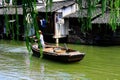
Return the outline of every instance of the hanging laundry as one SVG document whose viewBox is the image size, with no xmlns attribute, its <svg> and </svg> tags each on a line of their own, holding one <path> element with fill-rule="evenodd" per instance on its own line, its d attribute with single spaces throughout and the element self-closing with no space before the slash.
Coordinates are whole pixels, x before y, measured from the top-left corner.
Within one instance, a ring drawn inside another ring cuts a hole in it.
<svg viewBox="0 0 120 80">
<path fill-rule="evenodd" d="M 48 22 L 44 19 L 42 19 L 41 24 L 42 27 L 45 28 L 47 23 Z"/>
</svg>

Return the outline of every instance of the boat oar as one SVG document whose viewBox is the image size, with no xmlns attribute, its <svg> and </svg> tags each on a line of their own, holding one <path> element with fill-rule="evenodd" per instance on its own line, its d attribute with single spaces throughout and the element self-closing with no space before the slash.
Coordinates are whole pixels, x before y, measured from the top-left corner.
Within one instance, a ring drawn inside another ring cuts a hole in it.
<svg viewBox="0 0 120 80">
<path fill-rule="evenodd" d="M 65 46 L 66 51 L 68 51 L 68 48 L 65 42 L 64 44 L 64 48 Z"/>
</svg>

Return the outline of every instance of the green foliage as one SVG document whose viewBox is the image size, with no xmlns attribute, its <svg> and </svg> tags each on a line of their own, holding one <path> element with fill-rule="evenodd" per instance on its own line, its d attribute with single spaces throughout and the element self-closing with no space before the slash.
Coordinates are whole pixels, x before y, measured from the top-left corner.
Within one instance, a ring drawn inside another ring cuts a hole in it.
<svg viewBox="0 0 120 80">
<path fill-rule="evenodd" d="M 102 13 L 103 15 L 106 10 L 106 5 L 107 7 L 106 3 L 107 5 L 107 0 L 102 0 Z"/>
<path fill-rule="evenodd" d="M 119 25 L 119 20 L 118 22 L 120 15 L 120 0 L 93 0 L 95 1 L 90 0 L 86 0 L 87 7 L 86 5 L 85 7 L 87 10 L 87 15 L 88 13 L 87 19 L 87 23 L 83 22 L 82 29 L 83 31 L 87 30 L 92 29 L 91 23 L 94 10 L 98 7 L 95 5 L 98 5 L 98 3 L 101 4 L 102 15 L 105 15 L 103 14 L 107 11 L 109 11 L 111 16 L 109 21 L 111 22 L 108 24 L 112 25 L 110 26 L 114 32 L 116 30 L 118 25 Z M 77 15 L 81 14 L 81 12 L 83 8 L 82 6 L 84 1 L 82 0 L 76 0 L 76 1 L 78 4 L 79 10 L 79 14 Z M 80 15 L 79 17 L 81 17 Z M 80 19 L 79 21 L 81 21 Z"/>
<path fill-rule="evenodd" d="M 111 0 L 110 3 L 110 16 L 111 14 L 110 20 L 110 24 L 113 31 L 114 31 L 118 28 L 116 27 L 120 25 L 119 24 L 120 10 L 120 3 L 119 5 L 120 1 L 120 0 Z"/>
<path fill-rule="evenodd" d="M 9 21 L 9 17 L 5 12 L 5 22 L 7 23 L 3 24 L 6 26 L 6 36 L 7 34 L 7 37 L 10 32 L 9 24 L 8 19 Z"/>
<path fill-rule="evenodd" d="M 10 2 L 10 0 L 5 0 L 5 2 L 9 4 Z"/>
<path fill-rule="evenodd" d="M 113 31 L 114 30 L 118 27 L 115 26 L 117 26 L 116 22 L 117 24 L 118 19 L 120 16 L 120 0 L 93 0 L 95 1 L 91 0 L 86 0 L 87 4 L 88 5 L 84 7 L 87 9 L 87 20 L 88 21 L 84 22 L 83 23 L 84 19 L 78 20 L 81 22 L 83 22 L 82 27 L 82 29 L 80 30 L 84 31 L 90 29 L 92 29 L 91 22 L 93 13 L 95 9 L 97 4 L 101 1 L 101 6 L 102 14 L 104 14 L 104 13 L 107 9 L 109 7 L 111 8 L 109 9 L 111 14 L 110 20 L 110 24 Z M 36 32 L 35 32 L 38 39 L 39 39 L 38 26 L 36 16 L 37 18 L 38 13 L 36 9 L 36 0 L 22 0 L 23 16 L 23 22 L 25 27 L 26 35 L 25 34 L 26 38 L 25 37 L 26 41 L 26 45 L 28 49 L 28 51 L 31 51 L 30 48 L 31 50 L 30 46 L 31 46 L 29 42 L 28 33 L 29 26 L 34 26 L 34 28 Z M 6 24 L 4 25 L 6 25 L 7 35 L 10 33 L 10 29 L 12 29 L 12 34 L 15 35 L 14 33 L 15 33 L 13 28 L 17 27 L 16 28 L 16 34 L 19 35 L 19 19 L 17 11 L 17 6 L 15 6 L 16 13 L 15 18 L 16 22 L 16 26 L 13 26 L 15 25 L 9 23 L 8 20 L 9 22 L 9 17 L 6 13 L 5 11 L 5 20 Z M 52 7 L 52 4 L 53 0 L 42 0 L 45 1 L 46 7 L 46 19 L 48 19 L 47 12 L 50 8 L 51 11 Z M 76 0 L 77 4 L 78 2 L 79 14 L 77 15 L 81 14 L 81 12 L 83 8 L 83 4 L 84 0 Z M 31 17 L 30 18 L 31 22 L 29 23 L 26 19 L 26 17 L 29 13 Z M 17 0 L 13 0 L 13 4 L 15 5 L 17 4 Z M 5 0 L 7 4 L 8 2 L 9 4 L 10 0 Z M 8 7 L 6 6 L 9 10 L 9 5 Z M 110 4 L 110 5 L 108 4 L 109 2 Z M 13 38 L 14 40 L 14 37 Z"/>
</svg>

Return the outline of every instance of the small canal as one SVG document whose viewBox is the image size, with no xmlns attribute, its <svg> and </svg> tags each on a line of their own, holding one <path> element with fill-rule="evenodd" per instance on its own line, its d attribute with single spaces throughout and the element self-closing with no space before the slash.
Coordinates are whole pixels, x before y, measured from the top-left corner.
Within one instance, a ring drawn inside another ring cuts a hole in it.
<svg viewBox="0 0 120 80">
<path fill-rule="evenodd" d="M 0 80 L 120 80 L 120 46 L 97 46 L 83 45 L 71 44 L 67 44 L 69 48 L 72 48 L 80 51 L 86 53 L 86 55 L 82 61 L 74 63 L 67 64 L 63 63 L 56 62 L 44 59 L 40 59 L 32 56 L 31 58 L 26 48 L 25 42 L 7 41 L 0 40 Z M 61 45 L 63 45 L 62 43 Z"/>
</svg>

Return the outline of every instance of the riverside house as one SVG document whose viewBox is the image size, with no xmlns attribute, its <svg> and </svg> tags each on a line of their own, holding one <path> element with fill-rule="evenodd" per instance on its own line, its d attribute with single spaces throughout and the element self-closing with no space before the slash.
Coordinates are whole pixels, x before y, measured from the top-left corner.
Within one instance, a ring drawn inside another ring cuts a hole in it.
<svg viewBox="0 0 120 80">
<path fill-rule="evenodd" d="M 102 15 L 102 13 L 101 0 L 96 6 L 96 8 L 92 11 L 91 24 L 92 27 L 91 28 L 86 30 L 87 29 L 84 29 L 84 25 L 85 26 L 88 26 L 83 24 L 87 24 L 88 18 L 88 9 L 86 4 L 88 3 L 84 2 L 80 11 L 77 11 L 64 17 L 65 22 L 69 27 L 70 32 L 69 33 L 68 38 L 68 42 L 73 43 L 81 43 L 85 44 L 102 45 L 109 45 L 120 44 L 120 29 L 119 25 L 120 21 L 119 17 L 117 20 L 117 23 L 113 23 L 111 24 L 116 24 L 117 26 L 116 25 L 116 29 L 114 32 L 110 26 L 110 18 L 112 15 L 111 13 L 110 15 L 110 10 L 108 7 L 105 12 L 104 11 Z M 83 28 L 84 30 L 83 32 Z"/>
<path fill-rule="evenodd" d="M 73 13 L 78 9 L 77 5 L 74 0 L 69 0 L 67 1 L 63 0 L 61 1 L 53 2 L 52 7 L 50 8 L 48 8 L 47 13 L 48 17 L 47 15 L 48 19 L 47 17 L 48 21 L 46 27 L 42 27 L 43 33 L 45 37 L 45 38 L 49 38 L 51 39 L 47 39 L 45 40 L 55 41 L 56 38 L 60 38 L 60 41 L 66 42 L 67 40 L 67 38 L 69 34 L 69 27 L 65 22 L 63 18 L 65 16 L 69 14 Z M 36 10 L 38 10 L 40 19 L 45 19 L 46 17 L 46 8 L 45 6 L 43 7 Z"/>
<path fill-rule="evenodd" d="M 74 0 L 67 0 L 69 1 L 63 0 L 54 0 L 53 4 L 52 5 L 51 9 L 49 8 L 46 13 L 46 7 L 43 3 L 40 2 L 42 1 L 38 1 L 36 8 L 37 8 L 38 14 L 38 24 L 40 28 L 43 32 L 43 34 L 45 37 L 46 38 L 51 38 L 49 39 L 44 39 L 46 40 L 55 41 L 54 37 L 55 38 L 65 38 L 62 40 L 67 41 L 65 40 L 68 35 L 69 26 L 65 26 L 64 20 L 63 17 L 69 14 L 74 12 L 78 9 L 76 4 Z M 14 19 L 15 15 L 15 10 L 14 6 L 10 3 L 9 7 L 10 6 L 11 6 L 9 10 L 6 8 L 2 6 L 1 5 L 0 11 L 1 9 L 0 14 L 0 15 L 2 19 L 0 19 L 2 24 L 2 26 L 3 28 L 5 24 L 4 23 L 4 13 L 5 13 L 9 16 L 11 20 L 16 20 Z M 20 21 L 19 19 L 20 23 L 19 26 L 20 26 L 19 28 L 23 31 L 19 33 L 22 35 L 24 35 L 24 30 L 23 21 L 22 21 L 23 19 L 22 14 L 23 16 L 23 12 L 22 8 L 21 3 L 18 3 L 17 7 L 18 15 L 20 18 L 19 17 Z M 44 28 L 41 24 L 41 20 L 46 19 L 46 15 L 47 13 L 48 18 L 47 19 L 49 20 L 45 20 L 48 22 L 44 25 Z M 4 31 L 3 29 L 2 33 Z"/>
<path fill-rule="evenodd" d="M 99 40 L 97 40 L 97 44 L 111 44 L 109 45 L 114 44 L 120 44 L 120 24 L 119 26 L 120 22 L 120 18 L 118 18 L 116 23 L 112 23 L 112 24 L 116 24 L 116 29 L 114 32 L 112 29 L 110 26 L 111 26 L 110 23 L 110 18 L 114 15 L 110 14 L 110 11 L 109 10 L 107 11 L 102 15 L 92 21 L 93 31 L 94 29 L 94 34 L 96 34 L 99 38 Z"/>
<path fill-rule="evenodd" d="M 36 7 L 38 12 L 38 19 L 37 17 L 39 27 L 43 32 L 43 34 L 45 38 L 46 42 L 55 42 L 58 37 L 60 41 L 65 42 L 76 43 L 93 44 L 108 44 L 112 42 L 115 42 L 115 44 L 119 44 L 120 39 L 119 34 L 120 33 L 119 26 L 117 28 L 115 32 L 110 29 L 109 20 L 110 15 L 108 11 L 107 14 L 105 10 L 105 16 L 102 16 L 101 6 L 101 2 L 98 2 L 97 6 L 96 4 L 96 9 L 92 12 L 91 23 L 92 28 L 88 30 L 85 29 L 84 28 L 85 25 L 83 24 L 87 24 L 88 20 L 88 12 L 87 2 L 86 0 L 82 0 L 83 4 L 82 3 L 82 7 L 80 11 L 78 9 L 78 5 L 75 0 L 53 0 L 52 7 L 46 10 L 46 8 L 45 4 L 43 4 L 42 0 L 37 0 L 37 2 L 38 2 Z M 19 25 L 22 32 L 20 32 L 20 35 L 23 35 L 24 31 L 23 21 L 22 17 L 23 13 L 21 5 L 22 4 L 20 1 L 16 4 L 18 4 L 18 7 L 17 7 L 20 24 Z M 4 15 L 3 13 L 5 12 L 2 6 L 0 8 L 0 26 L 4 27 Z M 7 15 L 12 16 L 16 15 L 15 14 L 15 10 L 14 12 L 13 7 L 10 8 L 12 9 L 7 10 Z M 44 21 L 44 19 L 46 23 L 43 25 L 42 21 Z M 11 21 L 13 21 L 15 20 L 11 17 Z M 2 32 L 2 29 L 1 30 Z M 83 30 L 84 29 L 84 32 Z"/>
</svg>

